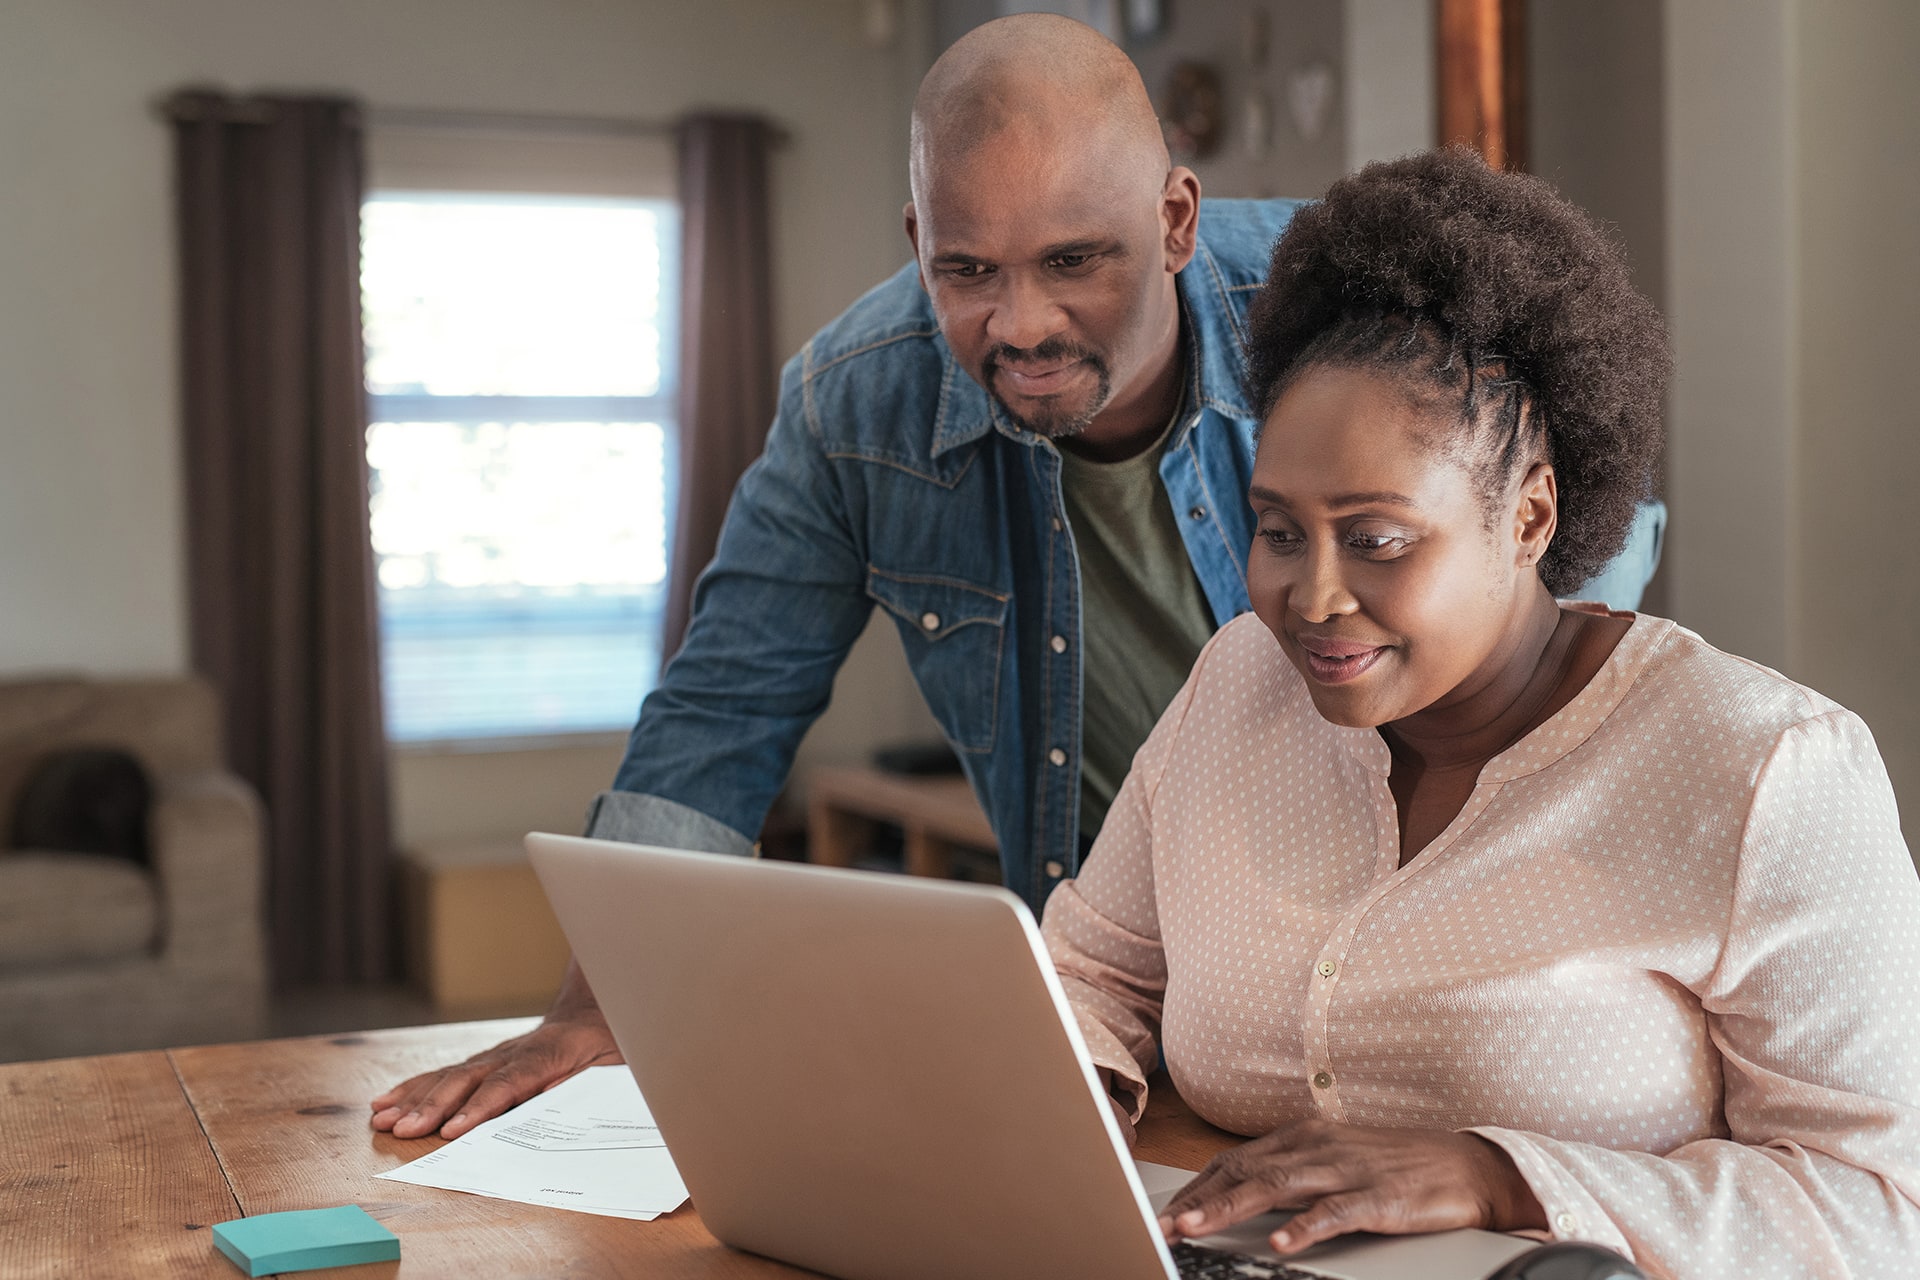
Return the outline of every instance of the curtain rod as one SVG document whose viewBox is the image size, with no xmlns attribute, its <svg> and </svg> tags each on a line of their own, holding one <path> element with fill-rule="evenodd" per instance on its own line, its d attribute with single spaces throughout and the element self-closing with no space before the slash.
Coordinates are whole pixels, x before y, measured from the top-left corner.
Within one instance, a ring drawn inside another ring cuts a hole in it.
<svg viewBox="0 0 1920 1280">
<path fill-rule="evenodd" d="M 659 119 L 386 107 L 368 107 L 365 112 L 369 126 L 380 127 L 516 132 L 543 132 L 582 135 L 621 136 L 674 136 L 681 122 L 680 118 Z M 792 137 L 782 125 L 768 121 L 771 138 L 776 145 L 785 145 Z"/>
<path fill-rule="evenodd" d="M 683 118 L 658 119 L 393 107 L 364 107 L 361 115 L 370 126 L 379 127 L 564 134 L 598 136 L 674 136 Z M 274 117 L 271 104 L 258 98 L 218 96 L 217 91 L 188 90 L 169 95 L 153 103 L 155 111 L 162 119 L 184 120 L 217 119 L 233 123 L 265 123 Z M 777 122 L 767 121 L 771 140 L 778 147 L 792 142 L 791 132 Z"/>
<path fill-rule="evenodd" d="M 369 124 L 375 126 L 453 130 L 458 129 L 640 136 L 671 135 L 677 127 L 678 121 L 609 117 L 405 108 L 369 107 L 365 113 Z"/>
</svg>

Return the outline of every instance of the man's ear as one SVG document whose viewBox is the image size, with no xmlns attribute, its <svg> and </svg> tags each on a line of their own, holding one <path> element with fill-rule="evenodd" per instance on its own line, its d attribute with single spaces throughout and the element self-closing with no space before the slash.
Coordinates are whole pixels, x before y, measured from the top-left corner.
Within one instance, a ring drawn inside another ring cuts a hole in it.
<svg viewBox="0 0 1920 1280">
<path fill-rule="evenodd" d="M 1540 462 L 1533 465 L 1521 483 L 1513 514 L 1513 531 L 1516 541 L 1516 563 L 1521 566 L 1537 566 L 1546 553 L 1557 526 L 1557 480 L 1551 463 Z"/>
<path fill-rule="evenodd" d="M 1175 166 L 1169 172 L 1163 187 L 1161 209 L 1163 228 L 1163 246 L 1168 274 L 1176 274 L 1186 266 L 1196 251 L 1201 191 L 1200 181 L 1193 171 L 1184 166 Z"/>
<path fill-rule="evenodd" d="M 918 247 L 918 235 L 917 218 L 914 204 L 911 200 L 903 207 L 903 217 L 905 230 L 913 250 L 917 273 L 921 287 L 925 291 L 926 287 L 923 268 L 920 267 L 920 257 Z"/>
</svg>

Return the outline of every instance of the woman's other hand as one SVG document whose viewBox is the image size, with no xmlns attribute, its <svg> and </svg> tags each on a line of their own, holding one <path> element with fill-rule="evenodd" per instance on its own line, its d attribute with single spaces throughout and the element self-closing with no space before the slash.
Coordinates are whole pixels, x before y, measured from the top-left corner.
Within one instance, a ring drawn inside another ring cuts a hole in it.
<svg viewBox="0 0 1920 1280">
<path fill-rule="evenodd" d="M 1508 1156 L 1497 1145 L 1472 1134 L 1370 1128 L 1313 1119 L 1293 1123 L 1218 1156 L 1165 1206 L 1158 1222 L 1169 1240 L 1211 1234 L 1272 1209 L 1302 1210 L 1270 1239 L 1275 1252 L 1294 1253 L 1325 1239 L 1353 1231 L 1402 1234 L 1464 1228 L 1511 1230 L 1546 1227 L 1544 1211 Z"/>
</svg>

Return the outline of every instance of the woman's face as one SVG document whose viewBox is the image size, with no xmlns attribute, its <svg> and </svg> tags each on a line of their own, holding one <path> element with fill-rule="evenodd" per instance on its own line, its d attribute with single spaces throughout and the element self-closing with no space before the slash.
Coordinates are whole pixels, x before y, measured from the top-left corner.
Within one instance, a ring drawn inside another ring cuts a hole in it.
<svg viewBox="0 0 1920 1280">
<path fill-rule="evenodd" d="M 1426 407 L 1389 377 L 1365 370 L 1316 366 L 1295 379 L 1264 422 L 1249 492 L 1258 526 L 1249 559 L 1248 586 L 1253 608 L 1301 672 L 1320 715 L 1342 726 L 1375 727 L 1464 700 L 1495 681 L 1517 644 L 1526 611 L 1541 591 L 1533 566 L 1552 533 L 1553 484 L 1550 467 L 1534 466 L 1491 522 L 1479 485 L 1464 459 L 1436 443 L 1459 437 L 1450 406 Z"/>
</svg>

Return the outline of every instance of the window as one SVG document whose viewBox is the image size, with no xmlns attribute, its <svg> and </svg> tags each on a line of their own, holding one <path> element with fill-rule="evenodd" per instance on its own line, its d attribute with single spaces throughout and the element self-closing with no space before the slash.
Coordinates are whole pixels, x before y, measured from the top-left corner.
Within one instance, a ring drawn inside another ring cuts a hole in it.
<svg viewBox="0 0 1920 1280">
<path fill-rule="evenodd" d="M 376 189 L 364 205 L 362 285 L 371 419 L 368 441 L 388 733 L 395 742 L 517 738 L 626 729 L 657 672 L 675 477 L 672 399 L 678 215 L 671 200 L 554 194 Z"/>
</svg>

